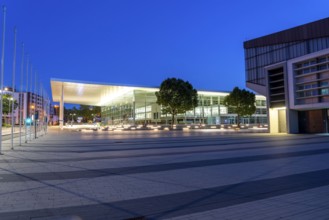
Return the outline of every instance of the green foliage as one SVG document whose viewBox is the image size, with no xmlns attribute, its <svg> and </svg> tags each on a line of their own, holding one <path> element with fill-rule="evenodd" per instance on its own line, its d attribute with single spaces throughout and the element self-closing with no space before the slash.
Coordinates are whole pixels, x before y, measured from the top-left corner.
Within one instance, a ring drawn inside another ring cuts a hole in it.
<svg viewBox="0 0 329 220">
<path fill-rule="evenodd" d="M 13 102 L 12 100 L 12 96 L 8 94 L 4 94 L 3 97 L 3 113 L 6 114 L 10 113 L 12 110 L 12 106 Z M 18 104 L 17 100 L 14 100 L 14 108 L 15 110 L 18 106 Z"/>
<path fill-rule="evenodd" d="M 78 110 L 75 106 L 71 109 L 64 109 L 64 121 L 71 121 L 73 116 L 73 120 L 77 121 L 77 117 L 83 117 L 83 122 L 87 122 L 91 120 L 93 120 L 93 118 L 97 116 L 100 117 L 101 113 L 101 107 L 95 106 L 84 105 L 80 105 L 79 109 Z"/>
<path fill-rule="evenodd" d="M 3 123 L 2 126 L 6 128 L 8 128 L 12 126 L 9 124 Z"/>
<path fill-rule="evenodd" d="M 244 89 L 242 89 L 242 90 L 237 87 L 235 87 L 231 93 L 224 98 L 224 105 L 228 107 L 228 108 L 232 108 L 233 110 L 237 115 L 238 128 L 239 126 L 240 128 L 240 117 L 249 116 L 255 113 L 256 109 L 255 102 L 255 94 Z"/>
<path fill-rule="evenodd" d="M 174 78 L 168 78 L 161 83 L 159 92 L 156 92 L 155 94 L 157 98 L 157 104 L 162 105 L 162 110 L 164 114 L 168 113 L 172 115 L 172 126 L 174 123 L 175 115 L 191 110 L 197 106 L 198 102 L 198 97 L 197 92 L 189 82 Z"/>
</svg>

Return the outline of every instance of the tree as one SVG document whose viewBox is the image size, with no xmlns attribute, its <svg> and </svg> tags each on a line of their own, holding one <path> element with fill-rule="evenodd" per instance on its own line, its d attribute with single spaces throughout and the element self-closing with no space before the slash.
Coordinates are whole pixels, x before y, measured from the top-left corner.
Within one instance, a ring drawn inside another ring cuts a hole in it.
<svg viewBox="0 0 329 220">
<path fill-rule="evenodd" d="M 101 107 L 95 106 L 84 105 L 80 105 L 79 110 L 79 116 L 82 116 L 85 122 L 89 122 L 87 121 L 92 120 L 96 117 L 100 117 L 101 113 Z"/>
<path fill-rule="evenodd" d="M 93 118 L 97 118 L 101 116 L 101 107 L 95 106 L 84 105 L 80 105 L 79 109 L 78 109 L 74 106 L 73 108 L 69 109 L 64 108 L 64 117 L 65 121 L 71 121 L 72 119 L 72 117 L 75 121 L 77 117 L 83 117 L 83 122 L 88 122 L 89 120 L 93 120 Z"/>
<path fill-rule="evenodd" d="M 197 106 L 198 102 L 198 96 L 197 92 L 189 82 L 174 78 L 168 78 L 161 83 L 159 92 L 156 92 L 155 94 L 157 98 L 157 104 L 162 105 L 162 111 L 164 114 L 168 113 L 172 115 L 172 121 L 171 126 L 173 126 L 175 118 L 175 115 L 191 110 Z"/>
<path fill-rule="evenodd" d="M 249 116 L 256 112 L 255 99 L 255 94 L 244 89 L 242 89 L 242 90 L 237 87 L 235 87 L 231 93 L 224 98 L 224 105 L 228 107 L 228 108 L 232 108 L 237 115 L 237 122 L 239 129 L 240 127 L 240 118 L 245 116 Z"/>
<path fill-rule="evenodd" d="M 10 113 L 12 111 L 12 107 L 13 101 L 12 95 L 6 94 L 4 94 L 3 97 L 3 113 L 6 114 Z M 18 105 L 17 100 L 14 100 L 14 109 L 16 109 Z"/>
</svg>

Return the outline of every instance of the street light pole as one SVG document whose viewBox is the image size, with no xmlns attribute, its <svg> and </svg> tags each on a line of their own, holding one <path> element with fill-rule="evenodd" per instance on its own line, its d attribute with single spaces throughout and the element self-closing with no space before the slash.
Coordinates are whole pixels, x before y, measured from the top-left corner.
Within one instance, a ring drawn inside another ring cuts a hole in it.
<svg viewBox="0 0 329 220">
<path fill-rule="evenodd" d="M 11 128 L 11 149 L 14 150 L 13 140 L 14 124 L 15 126 L 14 119 L 14 98 L 15 86 L 15 82 L 16 64 L 16 38 L 17 30 L 15 26 L 14 29 L 14 47 L 13 64 L 12 82 L 12 103 L 11 120 L 12 123 Z"/>
<path fill-rule="evenodd" d="M 28 116 L 28 113 L 29 107 L 27 102 L 28 98 L 28 82 L 29 76 L 28 78 L 29 64 L 29 56 L 27 53 L 27 57 L 26 72 L 26 100 L 24 100 L 25 106 L 26 106 L 25 110 L 26 108 L 25 121 L 25 143 L 27 143 L 28 142 L 27 137 L 28 134 L 26 133 L 28 132 L 27 129 L 27 125 L 26 120 Z"/>
<path fill-rule="evenodd" d="M 38 97 L 37 92 L 37 72 L 35 72 L 34 83 L 35 83 L 34 86 L 34 95 L 35 99 L 34 99 L 35 101 L 34 116 L 35 121 L 34 126 L 35 133 L 34 138 L 35 140 L 37 137 L 37 122 L 36 115 L 38 103 L 37 101 Z"/>
<path fill-rule="evenodd" d="M 32 136 L 31 138 L 32 134 L 32 127 L 33 119 L 32 121 L 32 116 L 31 114 L 31 120 L 30 127 L 29 138 L 31 142 L 32 140 Z M 34 105 L 33 104 L 29 107 L 31 108 L 31 113 L 33 108 L 34 110 Z"/>
<path fill-rule="evenodd" d="M 30 98 L 33 102 L 33 80 L 32 82 L 33 76 L 33 67 L 31 63 L 30 68 L 30 78 L 31 76 L 30 81 Z M 32 126 L 33 122 L 32 118 L 33 120 L 32 115 L 32 110 L 31 108 L 30 114 L 31 120 L 32 120 L 30 125 L 30 129 L 28 130 L 30 130 L 29 135 L 30 141 L 32 141 L 32 137 L 31 139 L 32 133 Z"/>
<path fill-rule="evenodd" d="M 20 85 L 20 89 L 19 98 L 20 96 L 19 103 L 19 146 L 21 146 L 22 142 L 21 138 L 22 130 L 22 123 L 23 105 L 23 82 L 24 64 L 24 43 L 22 43 L 22 52 L 21 69 L 21 76 Z"/>
<path fill-rule="evenodd" d="M 6 12 L 6 6 L 3 6 L 3 24 L 2 41 L 2 50 L 1 65 L 0 90 L 1 90 L 0 101 L 0 154 L 2 154 L 2 126 L 3 108 L 3 88 L 4 70 L 4 55 L 5 49 L 4 51 L 5 45 L 5 30 Z"/>
</svg>

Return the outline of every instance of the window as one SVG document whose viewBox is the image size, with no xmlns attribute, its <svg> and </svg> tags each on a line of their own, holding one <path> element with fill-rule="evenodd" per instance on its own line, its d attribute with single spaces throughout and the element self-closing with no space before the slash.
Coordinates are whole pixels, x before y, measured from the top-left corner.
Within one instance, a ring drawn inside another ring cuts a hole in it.
<svg viewBox="0 0 329 220">
<path fill-rule="evenodd" d="M 321 89 L 321 95 L 329 95 L 329 89 L 327 88 L 325 89 Z"/>
<path fill-rule="evenodd" d="M 301 68 L 302 66 L 302 64 L 298 63 L 300 64 L 295 64 L 295 68 L 298 69 L 296 68 Z"/>
<path fill-rule="evenodd" d="M 311 85 L 309 83 L 308 85 L 304 85 L 305 90 L 306 89 L 310 89 L 311 87 Z"/>
<path fill-rule="evenodd" d="M 295 72 L 297 73 L 295 74 L 299 75 L 303 74 L 303 71 L 301 70 L 299 70 Z"/>
<path fill-rule="evenodd" d="M 214 105 L 218 105 L 218 98 L 217 97 L 213 97 L 212 100 L 212 104 Z"/>
<path fill-rule="evenodd" d="M 327 58 L 325 57 L 320 57 L 320 59 L 319 57 L 317 62 L 319 63 L 326 62 Z"/>
<path fill-rule="evenodd" d="M 261 114 L 267 114 L 267 110 L 264 108 L 265 109 L 261 109 L 261 112 L 260 110 Z"/>
<path fill-rule="evenodd" d="M 224 103 L 224 99 L 225 97 L 224 96 L 220 96 L 220 105 L 223 105 Z"/>
</svg>

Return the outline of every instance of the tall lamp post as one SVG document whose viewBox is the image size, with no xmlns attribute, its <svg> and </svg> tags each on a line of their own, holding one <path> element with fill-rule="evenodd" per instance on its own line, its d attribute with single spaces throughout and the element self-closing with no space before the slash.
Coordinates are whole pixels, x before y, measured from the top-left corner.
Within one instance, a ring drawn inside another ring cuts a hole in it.
<svg viewBox="0 0 329 220">
<path fill-rule="evenodd" d="M 3 108 L 3 87 L 4 69 L 4 61 L 5 49 L 4 51 L 5 45 L 5 33 L 6 15 L 6 6 L 3 6 L 3 22 L 2 29 L 3 27 L 2 34 L 2 40 L 1 59 L 1 64 L 0 83 L 0 91 L 1 89 L 0 98 L 0 155 L 2 155 L 2 126 Z"/>
<path fill-rule="evenodd" d="M 12 151 L 14 148 L 13 144 L 13 140 L 14 124 L 15 126 L 14 119 L 14 100 L 13 96 L 11 97 L 9 97 L 9 103 L 8 116 L 10 112 L 11 118 L 10 116 L 11 123 L 9 120 L 9 124 L 11 124 L 11 147 Z"/>
<path fill-rule="evenodd" d="M 14 49 L 13 64 L 12 81 L 12 101 L 11 118 L 12 116 L 11 121 L 12 126 L 11 129 L 11 148 L 13 151 L 14 147 L 13 142 L 14 124 L 15 126 L 14 119 L 13 115 L 14 113 L 14 98 L 13 100 L 15 89 L 15 83 L 16 65 L 16 38 L 17 30 L 15 26 L 14 29 Z"/>
<path fill-rule="evenodd" d="M 30 116 L 31 114 L 30 118 L 31 116 L 30 130 L 29 135 L 30 133 L 30 141 L 32 141 L 32 137 L 31 139 L 32 133 L 32 124 L 35 123 L 35 119 L 34 119 L 32 111 L 33 112 L 34 112 L 34 108 L 35 108 L 34 104 L 31 104 L 30 108 L 31 108 Z"/>
</svg>

